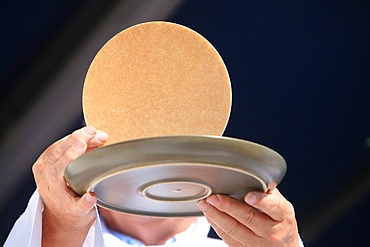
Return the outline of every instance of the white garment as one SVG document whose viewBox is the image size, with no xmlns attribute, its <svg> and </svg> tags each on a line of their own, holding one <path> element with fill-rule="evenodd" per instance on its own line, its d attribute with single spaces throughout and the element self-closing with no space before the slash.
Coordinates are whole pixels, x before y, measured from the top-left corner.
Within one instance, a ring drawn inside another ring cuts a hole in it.
<svg viewBox="0 0 370 247">
<path fill-rule="evenodd" d="M 10 233 L 3 247 L 13 247 L 17 246 L 28 247 L 41 247 L 42 225 L 43 202 L 36 189 L 36 191 L 32 196 L 25 211 L 17 221 Z M 161 246 L 180 247 L 188 246 L 195 247 L 202 247 L 206 246 L 219 247 L 223 247 L 227 246 L 222 240 L 207 238 L 210 226 L 204 217 L 200 217 L 196 222 L 183 232 L 175 236 L 176 241 Z M 83 245 L 83 247 L 125 247 L 133 246 L 122 241 L 108 230 L 103 222 L 102 223 L 99 216 L 90 229 Z M 300 247 L 304 247 L 302 241 L 300 241 Z"/>
<path fill-rule="evenodd" d="M 26 209 L 26 210 L 16 222 L 7 239 L 3 247 L 13 247 L 17 246 L 28 247 L 41 247 L 43 202 L 36 190 L 32 196 Z M 168 243 L 162 246 L 179 247 L 183 246 L 202 247 L 206 246 L 223 247 L 227 246 L 223 241 L 215 239 L 207 238 L 210 227 L 204 217 L 201 217 L 191 226 L 183 232 L 175 236 L 176 242 Z M 84 243 L 83 247 L 114 247 L 133 246 L 123 242 L 118 238 L 111 234 L 99 217 L 97 219 L 89 231 Z"/>
</svg>

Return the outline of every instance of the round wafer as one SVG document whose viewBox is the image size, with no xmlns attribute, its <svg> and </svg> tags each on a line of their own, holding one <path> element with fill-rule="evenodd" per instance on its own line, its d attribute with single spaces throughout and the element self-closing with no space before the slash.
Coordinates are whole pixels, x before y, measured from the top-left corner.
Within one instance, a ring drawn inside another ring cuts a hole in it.
<svg viewBox="0 0 370 247">
<path fill-rule="evenodd" d="M 196 32 L 188 28 L 178 24 L 156 21 L 136 25 L 128 28 L 117 34 L 105 44 L 97 54 L 90 66 L 85 80 L 83 92 L 83 110 L 86 123 L 108 133 L 109 139 L 107 144 L 111 144 L 134 139 L 159 136 L 178 135 L 222 135 L 228 122 L 231 106 L 231 85 L 226 67 L 222 59 L 214 47 L 206 39 Z"/>
</svg>

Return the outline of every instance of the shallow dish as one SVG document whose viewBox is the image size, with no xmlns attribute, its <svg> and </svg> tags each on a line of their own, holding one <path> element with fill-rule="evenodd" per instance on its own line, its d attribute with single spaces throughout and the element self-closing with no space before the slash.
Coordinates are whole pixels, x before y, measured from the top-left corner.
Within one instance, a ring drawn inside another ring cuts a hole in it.
<svg viewBox="0 0 370 247">
<path fill-rule="evenodd" d="M 133 140 L 103 147 L 87 153 L 70 163 L 65 172 L 65 178 L 75 192 L 81 195 L 92 190 L 98 197 L 98 206 L 113 210 L 132 214 L 163 217 L 181 217 L 199 216 L 203 213 L 196 207 L 196 202 L 214 193 L 226 194 L 241 200 L 247 192 L 254 190 L 266 192 L 275 188 L 284 177 L 286 170 L 286 162 L 278 153 L 271 149 L 255 143 L 233 138 L 209 136 L 164 136 Z"/>
</svg>

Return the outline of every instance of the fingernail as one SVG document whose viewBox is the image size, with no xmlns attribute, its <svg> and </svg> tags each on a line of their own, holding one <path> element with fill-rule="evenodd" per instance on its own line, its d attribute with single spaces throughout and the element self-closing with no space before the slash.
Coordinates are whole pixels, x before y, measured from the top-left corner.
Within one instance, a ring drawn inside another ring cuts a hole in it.
<svg viewBox="0 0 370 247">
<path fill-rule="evenodd" d="M 91 126 L 87 126 L 86 128 L 85 126 L 84 132 L 89 135 L 92 135 L 96 133 L 96 129 L 95 128 Z"/>
<path fill-rule="evenodd" d="M 257 203 L 258 198 L 257 197 L 254 193 L 248 193 L 245 198 L 245 201 L 249 204 L 253 205 L 253 204 Z"/>
<path fill-rule="evenodd" d="M 197 205 L 200 210 L 205 211 L 206 211 L 208 206 L 206 202 L 203 200 L 201 200 L 197 202 Z"/>
<path fill-rule="evenodd" d="M 97 139 L 102 142 L 103 142 L 107 141 L 108 137 L 106 133 L 104 132 L 98 132 L 97 135 Z"/>
<path fill-rule="evenodd" d="M 85 144 L 84 143 L 80 141 L 76 141 L 74 145 L 75 148 L 78 149 L 84 148 Z"/>
<path fill-rule="evenodd" d="M 206 199 L 208 203 L 209 203 L 214 206 L 217 207 L 220 205 L 220 201 L 219 197 L 215 195 L 212 195 Z"/>
</svg>

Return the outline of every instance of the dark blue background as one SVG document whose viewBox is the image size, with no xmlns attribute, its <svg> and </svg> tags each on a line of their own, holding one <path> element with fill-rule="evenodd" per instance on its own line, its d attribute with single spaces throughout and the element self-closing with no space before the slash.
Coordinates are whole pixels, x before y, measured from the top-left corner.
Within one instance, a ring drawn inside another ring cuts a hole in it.
<svg viewBox="0 0 370 247">
<path fill-rule="evenodd" d="M 288 172 L 279 188 L 295 207 L 303 239 L 307 233 L 310 246 L 369 246 L 368 231 L 370 224 L 370 196 L 368 188 L 357 201 L 344 196 L 353 193 L 357 183 L 370 178 L 368 174 L 370 161 L 370 3 L 366 1 L 347 0 L 275 1 L 233 1 L 189 0 L 169 20 L 188 26 L 201 34 L 213 44 L 222 56 L 230 74 L 233 91 L 233 105 L 230 119 L 225 135 L 253 141 L 271 147 L 283 155 L 288 164 Z M 23 86 L 8 83 L 14 74 L 22 70 L 43 47 L 46 42 L 63 27 L 63 21 L 71 12 L 80 11 L 79 1 L 0 1 L 0 30 L 1 34 L 0 61 L 1 96 L 7 93 L 10 88 Z M 23 182 L 24 191 L 14 196 L 13 206 L 4 207 L 2 218 L 6 213 L 7 229 L 1 229 L 2 238 L 7 235 L 9 227 L 24 209 L 29 196 L 35 188 L 30 175 L 28 180 Z M 351 203 L 344 212 L 339 212 L 327 229 L 317 229 L 317 237 L 311 238 L 310 224 L 324 215 L 328 205 Z"/>
</svg>

